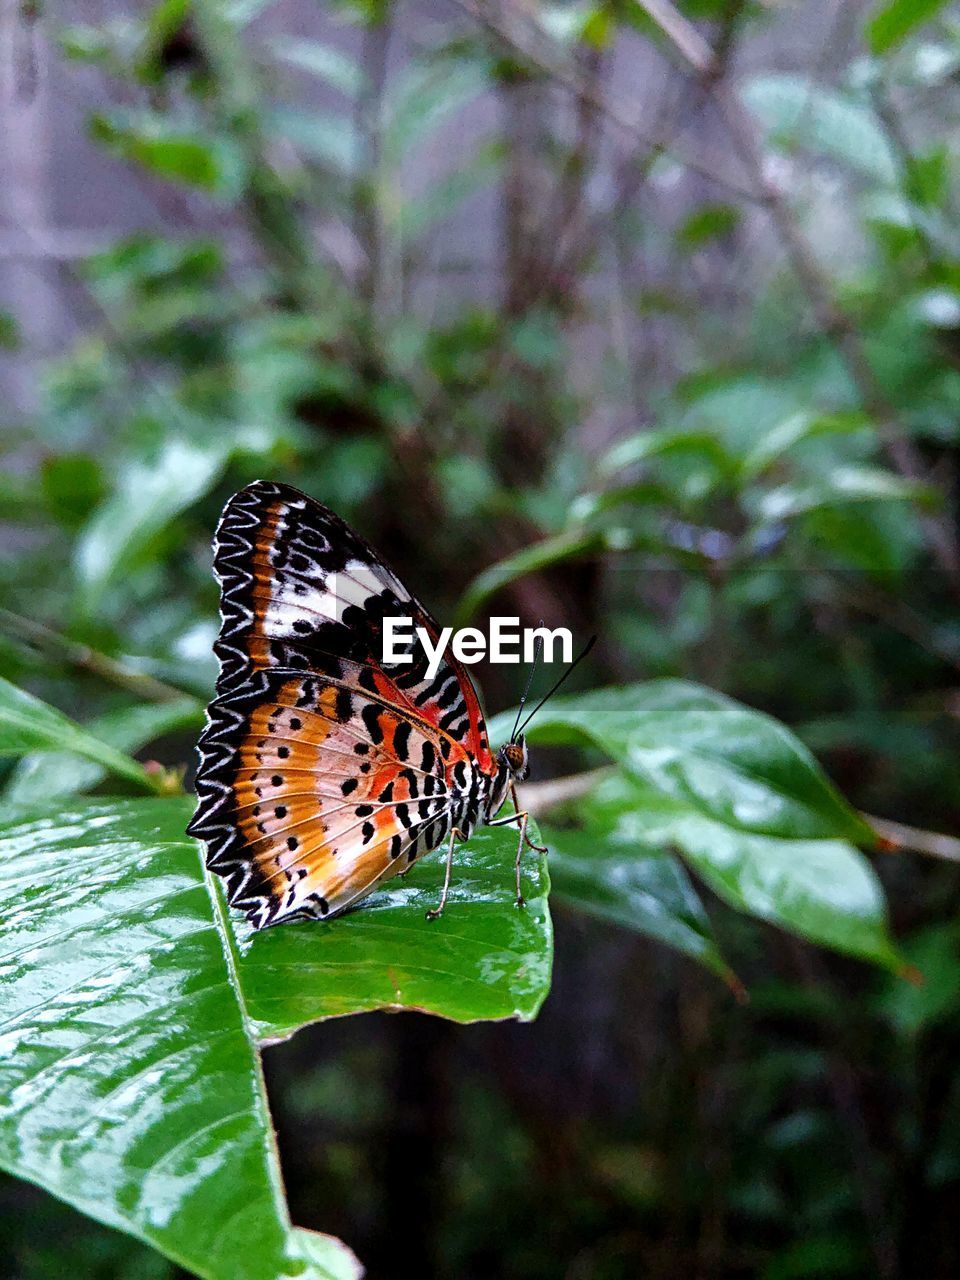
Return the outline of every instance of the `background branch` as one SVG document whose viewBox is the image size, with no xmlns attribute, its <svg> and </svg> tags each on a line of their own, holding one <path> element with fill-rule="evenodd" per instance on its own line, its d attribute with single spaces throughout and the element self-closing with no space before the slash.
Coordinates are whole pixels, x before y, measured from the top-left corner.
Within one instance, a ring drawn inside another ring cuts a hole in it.
<svg viewBox="0 0 960 1280">
<path fill-rule="evenodd" d="M 126 690 L 147 701 L 163 703 L 183 700 L 193 695 L 148 674 L 139 672 L 89 646 L 71 640 L 43 624 L 17 614 L 5 608 L 0 608 L 0 627 L 11 636 L 37 650 Z"/>
<path fill-rule="evenodd" d="M 766 208 L 780 236 L 795 273 L 809 301 L 819 328 L 833 340 L 859 393 L 864 408 L 876 424 L 883 448 L 900 476 L 915 482 L 923 482 L 927 471 L 921 453 L 897 421 L 897 413 L 880 384 L 854 322 L 835 297 L 828 281 L 781 191 L 767 175 L 753 123 L 727 86 L 714 80 L 715 64 L 712 53 L 686 19 L 666 0 L 638 0 L 642 7 L 670 40 L 714 98 L 752 184 L 756 200 Z M 951 520 L 923 513 L 919 514 L 933 554 L 955 594 L 960 596 L 960 547 Z"/>
</svg>

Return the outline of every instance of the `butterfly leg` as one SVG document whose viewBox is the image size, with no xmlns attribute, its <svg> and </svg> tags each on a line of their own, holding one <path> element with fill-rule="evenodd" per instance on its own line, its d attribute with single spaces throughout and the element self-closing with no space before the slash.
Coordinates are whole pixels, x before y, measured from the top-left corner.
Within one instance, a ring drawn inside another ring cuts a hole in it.
<svg viewBox="0 0 960 1280">
<path fill-rule="evenodd" d="M 515 862 L 516 884 L 516 898 L 517 906 L 521 907 L 525 905 L 521 887 L 521 862 L 524 843 L 537 852 L 544 853 L 548 851 L 546 847 L 535 843 L 529 836 L 527 832 L 527 827 L 530 815 L 527 810 L 520 810 L 515 785 L 511 784 L 511 798 L 516 812 L 504 818 L 495 820 L 486 825 L 493 826 L 506 825 L 513 822 L 517 822 L 519 827 L 519 837 L 518 846 Z"/>
<path fill-rule="evenodd" d="M 529 816 L 528 811 L 523 811 L 522 837 L 530 848 L 540 853 L 548 853 L 547 846 L 540 845 L 531 840 L 527 832 L 527 820 Z M 520 807 L 515 784 L 511 782 L 510 786 L 512 803 L 519 817 L 520 811 Z"/>
<path fill-rule="evenodd" d="M 459 828 L 453 827 L 450 833 L 445 869 L 445 876 L 440 901 L 437 907 L 429 910 L 425 913 L 427 921 L 439 918 L 444 909 L 447 899 L 451 876 L 454 844 L 456 839 L 465 840 L 466 836 Z"/>
<path fill-rule="evenodd" d="M 516 906 L 521 907 L 525 906 L 525 900 L 522 895 L 521 882 L 521 861 L 525 840 L 535 849 L 540 850 L 541 847 L 533 844 L 526 835 L 526 829 L 529 815 L 525 810 L 488 823 L 487 826 L 504 826 L 514 822 L 519 824 L 519 839 L 515 862 L 516 888 Z"/>
</svg>

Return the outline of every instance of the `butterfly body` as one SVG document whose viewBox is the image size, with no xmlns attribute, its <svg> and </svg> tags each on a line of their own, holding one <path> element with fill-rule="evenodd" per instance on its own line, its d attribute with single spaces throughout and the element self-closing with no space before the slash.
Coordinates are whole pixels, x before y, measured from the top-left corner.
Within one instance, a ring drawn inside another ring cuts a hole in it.
<svg viewBox="0 0 960 1280">
<path fill-rule="evenodd" d="M 439 626 L 371 547 L 330 510 L 286 485 L 257 481 L 226 504 L 215 539 L 214 567 L 221 584 L 222 625 L 216 648 L 222 668 L 201 740 L 197 811 L 187 830 L 206 842 L 208 867 L 225 878 L 230 903 L 244 910 L 256 927 L 296 918 L 330 918 L 358 901 L 389 877 L 409 869 L 420 856 L 448 841 L 447 884 L 455 839 L 467 839 L 479 824 L 493 822 L 513 786 L 527 771 L 523 739 L 492 752 L 475 688 L 461 665 L 445 657 L 433 675 L 422 643 L 415 641 L 408 663 L 382 662 L 383 618 L 410 615 L 436 642 Z M 519 814 L 522 848 L 526 817 Z"/>
</svg>

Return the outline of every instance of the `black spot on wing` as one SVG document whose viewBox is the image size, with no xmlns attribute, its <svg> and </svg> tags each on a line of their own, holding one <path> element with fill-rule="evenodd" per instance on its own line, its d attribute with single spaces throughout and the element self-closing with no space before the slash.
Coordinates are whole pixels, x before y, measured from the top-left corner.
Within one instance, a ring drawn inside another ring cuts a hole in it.
<svg viewBox="0 0 960 1280">
<path fill-rule="evenodd" d="M 409 756 L 409 742 L 411 731 L 411 727 L 408 721 L 401 721 L 397 726 L 394 734 L 393 743 L 393 748 L 396 758 L 401 761 L 406 761 Z"/>
<path fill-rule="evenodd" d="M 380 721 L 381 709 L 377 704 L 369 703 L 362 710 L 361 715 L 372 742 L 378 745 L 383 739 L 383 732 Z"/>
<path fill-rule="evenodd" d="M 335 709 L 335 714 L 338 721 L 344 723 L 350 719 L 352 712 L 352 699 L 348 689 L 341 687 L 337 690 Z"/>
</svg>

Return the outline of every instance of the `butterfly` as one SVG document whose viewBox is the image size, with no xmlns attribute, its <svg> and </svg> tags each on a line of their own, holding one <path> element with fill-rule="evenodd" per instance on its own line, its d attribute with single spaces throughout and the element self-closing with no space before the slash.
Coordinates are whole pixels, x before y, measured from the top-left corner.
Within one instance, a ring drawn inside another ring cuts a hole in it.
<svg viewBox="0 0 960 1280">
<path fill-rule="evenodd" d="M 215 646 L 221 670 L 199 742 L 198 805 L 187 831 L 206 843 L 206 865 L 226 881 L 228 899 L 258 928 L 300 918 L 332 919 L 441 844 L 447 847 L 442 896 L 427 918 L 437 919 L 447 901 L 455 843 L 467 840 L 477 825 L 517 824 L 519 837 L 515 863 L 518 906 L 523 904 L 519 877 L 524 846 L 544 852 L 527 834 L 528 815 L 519 805 L 516 787 L 528 774 L 528 750 L 518 715 L 511 741 L 493 752 L 476 689 L 463 665 L 445 653 L 433 675 L 421 640 L 412 642 L 409 662 L 384 662 L 382 638 L 385 617 L 412 618 L 436 646 L 441 627 L 368 543 L 328 507 L 285 484 L 257 480 L 233 496 L 224 507 L 214 541 L 214 572 L 220 583 L 222 624 Z M 515 812 L 497 817 L 509 794 Z"/>
</svg>

